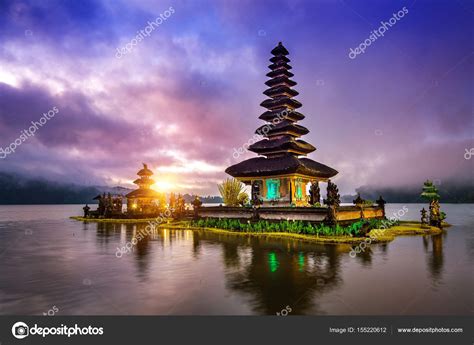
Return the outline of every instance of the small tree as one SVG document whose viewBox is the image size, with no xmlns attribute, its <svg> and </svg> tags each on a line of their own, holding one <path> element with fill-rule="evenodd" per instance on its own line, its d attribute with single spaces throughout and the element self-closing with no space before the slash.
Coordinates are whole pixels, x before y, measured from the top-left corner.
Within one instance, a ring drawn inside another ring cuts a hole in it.
<svg viewBox="0 0 474 345">
<path fill-rule="evenodd" d="M 434 185 L 432 181 L 428 180 L 424 182 L 422 190 L 421 197 L 429 201 L 430 205 L 429 207 L 430 213 L 429 217 L 430 221 L 430 225 L 434 226 L 441 227 L 444 219 L 445 221 L 446 215 L 444 212 L 441 212 L 439 203 L 440 197 L 437 189 Z"/>
<path fill-rule="evenodd" d="M 434 186 L 432 181 L 428 180 L 426 180 L 422 189 L 421 197 L 429 201 L 438 200 L 440 199 L 437 188 Z"/>
<path fill-rule="evenodd" d="M 224 203 L 228 206 L 238 206 L 240 202 L 245 197 L 243 195 L 247 196 L 245 192 L 243 191 L 244 187 L 242 183 L 238 180 L 231 178 L 233 179 L 227 179 L 221 184 L 217 186 L 221 195 Z"/>
</svg>

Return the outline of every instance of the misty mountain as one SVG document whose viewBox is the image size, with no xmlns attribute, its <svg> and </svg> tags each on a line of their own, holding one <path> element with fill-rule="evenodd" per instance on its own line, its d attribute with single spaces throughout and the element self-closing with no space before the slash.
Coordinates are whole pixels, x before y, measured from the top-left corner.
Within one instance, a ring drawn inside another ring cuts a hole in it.
<svg viewBox="0 0 474 345">
<path fill-rule="evenodd" d="M 362 186 L 356 189 L 356 194 L 352 195 L 345 195 L 341 197 L 341 201 L 346 203 L 354 200 L 359 192 L 363 199 L 375 201 L 381 195 L 388 203 L 422 203 L 427 202 L 420 197 L 422 186 L 416 187 L 405 187 L 401 188 L 385 187 Z M 446 182 L 437 184 L 436 187 L 438 190 L 442 203 L 474 203 L 474 183 L 468 183 Z"/>
<path fill-rule="evenodd" d="M 124 196 L 134 189 L 131 189 L 118 186 L 114 187 L 104 186 L 81 186 L 79 185 L 55 182 L 39 179 L 30 179 L 10 174 L 0 172 L 0 204 L 64 204 L 93 204 L 97 202 L 91 199 L 104 192 Z M 217 196 L 200 197 L 203 203 L 222 203 L 222 198 Z M 196 196 L 185 193 L 183 196 L 186 202 L 190 203 Z"/>
<path fill-rule="evenodd" d="M 38 179 L 28 179 L 14 175 L 4 173 L 0 173 L 0 204 L 75 204 L 96 203 L 92 199 L 99 194 L 103 193 L 120 194 L 124 195 L 131 191 L 131 189 L 120 187 L 88 186 L 79 186 L 79 185 L 54 182 Z"/>
</svg>

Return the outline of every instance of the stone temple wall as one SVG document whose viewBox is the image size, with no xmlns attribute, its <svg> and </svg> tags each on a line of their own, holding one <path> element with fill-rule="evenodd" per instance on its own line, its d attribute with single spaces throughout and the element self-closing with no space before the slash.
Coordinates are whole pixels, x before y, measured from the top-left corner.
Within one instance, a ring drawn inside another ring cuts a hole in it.
<svg viewBox="0 0 474 345">
<path fill-rule="evenodd" d="M 323 207 L 259 207 L 257 211 L 259 219 L 275 221 L 282 220 L 297 220 L 313 222 L 321 222 L 326 218 L 327 212 L 327 208 Z M 200 207 L 198 211 L 198 216 L 202 218 L 219 218 L 249 220 L 252 219 L 255 211 L 251 208 L 237 207 L 213 206 L 211 207 Z M 378 206 L 367 206 L 362 208 L 354 206 L 340 206 L 337 210 L 337 219 L 340 221 L 356 221 L 360 219 L 363 212 L 363 217 L 367 219 L 374 218 L 383 218 L 383 210 Z"/>
</svg>

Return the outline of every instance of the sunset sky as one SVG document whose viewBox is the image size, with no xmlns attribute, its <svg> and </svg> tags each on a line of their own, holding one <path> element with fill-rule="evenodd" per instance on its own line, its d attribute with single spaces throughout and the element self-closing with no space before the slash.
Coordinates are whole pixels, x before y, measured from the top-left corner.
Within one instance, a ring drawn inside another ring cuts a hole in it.
<svg viewBox="0 0 474 345">
<path fill-rule="evenodd" d="M 361 185 L 403 186 L 420 184 L 426 179 L 465 181 L 472 177 L 473 161 L 464 159 L 465 150 L 473 147 L 472 83 L 473 69 L 472 36 L 473 5 L 468 1 L 328 1 L 271 0 L 187 1 L 2 1 L 0 8 L 0 148 L 6 148 L 46 112 L 56 106 L 60 111 L 11 154 L 0 160 L 0 172 L 13 172 L 28 177 L 90 185 L 129 186 L 142 162 L 148 163 L 161 187 L 167 190 L 201 194 L 218 194 L 216 184 L 226 178 L 225 168 L 255 154 L 251 152 L 234 160 L 232 151 L 247 142 L 262 123 L 257 117 L 266 110 L 258 105 L 263 101 L 271 49 L 281 40 L 289 51 L 299 100 L 304 105 L 299 111 L 307 117 L 300 123 L 311 131 L 303 138 L 318 149 L 308 157 L 339 170 L 335 181 L 342 193 L 349 193 Z M 356 47 L 404 6 L 409 12 L 354 59 L 349 58 L 350 49 Z M 128 53 L 118 58 L 116 49 L 128 44 L 141 30 L 171 7 L 174 12 Z"/>
</svg>

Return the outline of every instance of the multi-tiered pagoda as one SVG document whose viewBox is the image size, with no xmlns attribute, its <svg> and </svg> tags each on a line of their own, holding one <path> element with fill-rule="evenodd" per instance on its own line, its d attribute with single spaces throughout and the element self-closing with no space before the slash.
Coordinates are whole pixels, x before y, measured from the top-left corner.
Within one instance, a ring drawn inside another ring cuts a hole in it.
<svg viewBox="0 0 474 345">
<path fill-rule="evenodd" d="M 316 184 L 320 181 L 326 181 L 337 174 L 337 171 L 323 164 L 304 157 L 317 149 L 313 146 L 299 138 L 308 133 L 308 129 L 298 124 L 305 116 L 295 110 L 303 105 L 292 97 L 298 96 L 298 92 L 291 88 L 297 84 L 291 79 L 294 75 L 288 70 L 292 68 L 289 64 L 288 52 L 281 42 L 270 52 L 274 55 L 270 60 L 270 72 L 266 75 L 271 78 L 265 83 L 269 88 L 263 93 L 270 98 L 262 102 L 261 106 L 267 109 L 259 118 L 268 123 L 255 130 L 257 134 L 264 135 L 264 139 L 255 143 L 249 147 L 250 151 L 257 153 L 260 157 L 249 159 L 227 168 L 226 172 L 244 183 L 252 186 L 252 199 L 262 201 L 263 205 L 286 206 L 292 205 L 301 206 L 309 206 L 309 199 L 306 192 L 306 187 L 308 183 Z"/>
<path fill-rule="evenodd" d="M 154 173 L 148 168 L 147 164 L 143 164 L 143 169 L 139 170 L 137 174 L 139 178 L 132 182 L 137 185 L 138 185 L 138 189 L 133 191 L 126 195 L 127 201 L 127 212 L 130 214 L 150 214 L 156 212 L 161 194 L 150 188 L 155 182 L 151 177 Z"/>
</svg>

